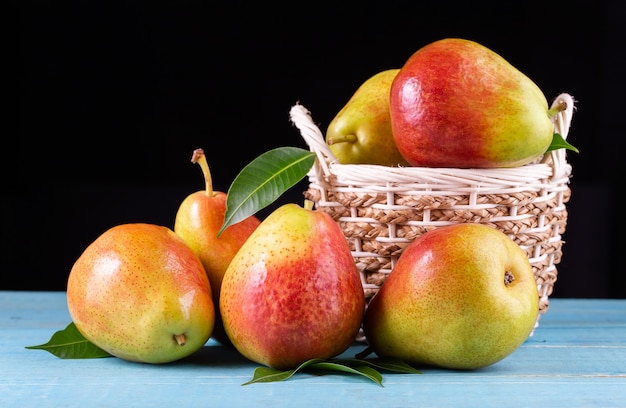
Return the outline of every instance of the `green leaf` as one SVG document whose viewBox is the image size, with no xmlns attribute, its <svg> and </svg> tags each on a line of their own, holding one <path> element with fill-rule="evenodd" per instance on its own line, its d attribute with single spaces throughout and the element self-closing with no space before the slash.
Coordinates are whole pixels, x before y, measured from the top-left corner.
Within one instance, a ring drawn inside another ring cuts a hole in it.
<svg viewBox="0 0 626 408">
<path fill-rule="evenodd" d="M 243 220 L 249 216 L 254 214 L 272 203 L 285 192 L 305 177 L 312 167 L 315 160 L 315 154 L 307 150 L 294 147 L 280 147 L 261 154 L 242 169 L 229 188 L 227 195 L 227 209 L 223 225 L 218 233 L 218 236 L 229 226 Z"/>
<path fill-rule="evenodd" d="M 86 339 L 78 330 L 72 321 L 65 329 L 55 332 L 47 343 L 34 346 L 26 346 L 25 349 L 39 349 L 47 351 L 56 356 L 63 359 L 84 359 L 93 358 L 112 357 L 109 353 L 101 349 Z"/>
<path fill-rule="evenodd" d="M 310 366 L 312 368 L 335 371 L 339 371 L 361 375 L 373 381 L 382 387 L 382 375 L 372 367 L 365 365 L 352 365 L 342 364 L 341 362 L 333 361 L 335 362 L 323 362 L 315 363 Z"/>
<path fill-rule="evenodd" d="M 377 369 L 380 369 L 391 372 L 410 374 L 423 374 L 400 359 L 388 358 L 362 359 L 355 358 L 353 359 L 333 359 L 329 360 L 319 359 L 310 359 L 294 369 L 283 371 L 267 367 L 259 367 L 255 369 L 252 379 L 241 385 L 246 385 L 254 383 L 283 381 L 288 379 L 298 372 L 306 369 L 349 373 L 363 376 L 382 386 L 382 376 Z"/>
<path fill-rule="evenodd" d="M 579 150 L 564 139 L 560 134 L 556 133 L 554 133 L 552 141 L 550 145 L 547 150 L 547 152 L 558 149 L 563 148 L 574 151 L 574 152 L 579 153 Z"/>
<path fill-rule="evenodd" d="M 261 382 L 273 382 L 286 380 L 292 376 L 297 372 L 312 364 L 324 362 L 326 360 L 320 359 L 311 359 L 306 361 L 299 366 L 294 369 L 288 370 L 279 370 L 267 367 L 257 367 L 254 372 L 253 378 L 249 381 L 241 385 L 247 385 L 252 383 Z"/>
<path fill-rule="evenodd" d="M 359 364 L 367 364 L 374 368 L 376 368 L 387 371 L 392 372 L 410 374 L 422 374 L 422 372 L 416 369 L 405 362 L 401 360 L 393 358 L 385 357 L 386 358 L 362 359 L 349 359 L 341 360 L 346 364 L 356 365 Z"/>
<path fill-rule="evenodd" d="M 296 371 L 295 369 L 291 370 L 282 371 L 267 367 L 257 367 L 254 372 L 253 378 L 242 385 L 246 385 L 254 383 L 265 382 L 275 382 L 282 381 L 286 380 L 292 376 Z"/>
</svg>

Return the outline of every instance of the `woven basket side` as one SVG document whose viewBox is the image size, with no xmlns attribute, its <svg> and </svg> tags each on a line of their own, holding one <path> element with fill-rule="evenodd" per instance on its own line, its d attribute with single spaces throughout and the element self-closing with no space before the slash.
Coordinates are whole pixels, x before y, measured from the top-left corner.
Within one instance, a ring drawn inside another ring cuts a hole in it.
<svg viewBox="0 0 626 408">
<path fill-rule="evenodd" d="M 556 268 L 562 257 L 562 234 L 566 231 L 567 211 L 565 205 L 569 200 L 571 192 L 569 188 L 557 188 L 553 191 L 527 192 L 510 195 L 502 194 L 498 195 L 490 194 L 478 197 L 473 203 L 467 195 L 448 196 L 397 194 L 372 194 L 347 192 L 325 187 L 313 181 L 305 193 L 306 197 L 316 203 L 316 207 L 327 213 L 338 222 L 343 231 L 361 275 L 368 300 L 380 288 L 406 246 L 419 236 L 440 226 L 463 222 L 487 224 L 503 232 L 516 242 L 527 254 L 536 277 L 541 297 L 540 311 L 545 311 L 557 275 Z"/>
</svg>

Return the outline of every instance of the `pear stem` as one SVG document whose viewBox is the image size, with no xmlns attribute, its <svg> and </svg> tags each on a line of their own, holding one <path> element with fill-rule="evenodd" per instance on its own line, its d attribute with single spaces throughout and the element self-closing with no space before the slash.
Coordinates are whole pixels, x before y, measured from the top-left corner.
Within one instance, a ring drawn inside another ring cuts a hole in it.
<svg viewBox="0 0 626 408">
<path fill-rule="evenodd" d="M 551 119 L 552 118 L 557 114 L 566 110 L 567 108 L 567 103 L 564 101 L 562 101 L 557 105 L 548 110 L 548 115 Z"/>
<path fill-rule="evenodd" d="M 308 210 L 312 210 L 314 205 L 314 202 L 308 199 L 306 199 L 305 198 L 303 207 Z"/>
<path fill-rule="evenodd" d="M 186 338 L 184 334 L 176 334 L 178 335 L 174 335 L 174 337 L 178 345 L 183 346 L 186 344 Z"/>
<path fill-rule="evenodd" d="M 353 143 L 357 141 L 357 139 L 356 135 L 352 134 L 347 134 L 349 135 L 338 135 L 333 137 L 329 137 L 327 141 L 329 145 L 333 145 L 334 144 L 347 142 L 349 143 Z"/>
<path fill-rule="evenodd" d="M 202 170 L 204 176 L 205 182 L 205 188 L 207 196 L 213 196 L 212 179 L 210 171 L 203 149 L 199 148 L 193 151 L 191 162 L 199 164 Z"/>
</svg>

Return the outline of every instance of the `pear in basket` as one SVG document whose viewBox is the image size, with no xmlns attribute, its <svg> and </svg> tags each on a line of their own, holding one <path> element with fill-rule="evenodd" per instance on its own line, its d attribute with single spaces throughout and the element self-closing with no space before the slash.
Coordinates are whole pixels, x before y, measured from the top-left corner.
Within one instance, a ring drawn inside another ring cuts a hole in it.
<svg viewBox="0 0 626 408">
<path fill-rule="evenodd" d="M 485 224 L 462 223 L 440 227 L 423 234 L 405 248 L 396 265 L 378 292 L 369 302 L 363 324 L 363 329 L 370 347 L 380 357 L 395 357 L 414 364 L 435 366 L 452 369 L 477 369 L 496 363 L 514 352 L 529 336 L 537 321 L 539 296 L 533 271 L 525 251 L 504 233 Z"/>
<path fill-rule="evenodd" d="M 403 65 L 392 83 L 390 95 L 390 110 L 391 124 L 396 144 L 403 157 L 413 166 L 430 167 L 474 168 L 516 167 L 530 163 L 544 154 L 552 142 L 554 134 L 553 116 L 566 107 L 562 104 L 550 109 L 547 100 L 540 88 L 528 77 L 495 52 L 476 42 L 457 38 L 446 38 L 429 44 L 416 51 Z"/>
<path fill-rule="evenodd" d="M 242 355 L 252 361 L 277 369 L 292 369 L 312 358 L 328 359 L 345 351 L 355 339 L 360 328 L 365 308 L 365 298 L 359 274 L 346 241 L 338 224 L 326 213 L 312 209 L 312 202 L 306 200 L 304 207 L 291 203 L 285 204 L 272 212 L 251 235 L 230 263 L 222 282 L 220 305 L 224 328 L 232 343 Z"/>
<path fill-rule="evenodd" d="M 374 164 L 391 166 L 408 165 L 396 147 L 391 128 L 389 109 L 389 95 L 391 83 L 400 69 L 390 69 L 378 73 L 366 80 L 357 90 L 329 124 L 326 135 L 326 141 L 331 151 L 341 164 Z"/>
</svg>

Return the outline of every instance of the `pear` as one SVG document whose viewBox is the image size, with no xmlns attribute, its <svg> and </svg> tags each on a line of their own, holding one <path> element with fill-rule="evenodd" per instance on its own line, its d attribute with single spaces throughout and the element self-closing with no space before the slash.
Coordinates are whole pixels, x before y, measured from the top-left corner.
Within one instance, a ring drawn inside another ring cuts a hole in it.
<svg viewBox="0 0 626 408">
<path fill-rule="evenodd" d="M 197 149 L 193 152 L 191 162 L 200 164 L 205 180 L 205 189 L 192 193 L 183 200 L 178 209 L 175 218 L 174 231 L 185 241 L 201 260 L 211 285 L 214 303 L 217 309 L 215 326 L 213 332 L 213 338 L 222 343 L 228 345 L 229 341 L 224 331 L 219 310 L 219 300 L 222 278 L 230 262 L 236 253 L 251 234 L 261 222 L 256 216 L 252 215 L 241 221 L 226 228 L 222 233 L 217 235 L 224 221 L 226 210 L 227 193 L 213 190 L 211 173 L 203 149 Z"/>
<path fill-rule="evenodd" d="M 389 102 L 392 131 L 397 147 L 405 159 L 413 166 L 467 168 L 517 167 L 533 162 L 546 152 L 554 136 L 553 116 L 566 108 L 562 103 L 549 110 L 546 97 L 536 83 L 497 53 L 476 42 L 458 38 L 447 38 L 430 43 L 416 51 L 403 65 L 392 83 Z"/>
<path fill-rule="evenodd" d="M 389 94 L 392 82 L 400 69 L 390 69 L 378 73 L 366 80 L 356 91 L 328 125 L 326 136 L 326 141 L 331 151 L 341 164 L 373 164 L 391 166 L 408 165 L 396 147 L 391 128 L 389 108 Z"/>
<path fill-rule="evenodd" d="M 158 364 L 171 362 L 189 356 L 201 348 L 210 337 L 214 326 L 215 310 L 209 281 L 199 259 L 183 240 L 167 227 L 152 224 L 132 223 L 114 226 L 95 239 L 76 260 L 69 274 L 67 285 L 67 302 L 70 315 L 76 327 L 86 339 L 110 354 L 129 361 Z"/>
<path fill-rule="evenodd" d="M 365 298 L 359 274 L 344 236 L 339 226 L 328 214 L 312 209 L 312 202 L 305 200 L 305 207 L 293 203 L 283 204 L 267 216 L 235 255 L 224 276 L 221 289 L 220 306 L 225 330 L 235 348 L 247 359 L 275 369 L 292 369 L 312 358 L 328 359 L 342 353 L 353 343 L 359 331 L 365 308 Z"/>
<path fill-rule="evenodd" d="M 485 224 L 461 223 L 440 227 L 423 234 L 406 247 L 384 284 L 370 301 L 363 322 L 363 330 L 371 349 L 381 357 L 395 357 L 413 364 L 434 366 L 452 369 L 479 369 L 498 362 L 512 353 L 527 339 L 535 326 L 539 312 L 537 284 L 526 252 L 504 233 Z"/>
</svg>

